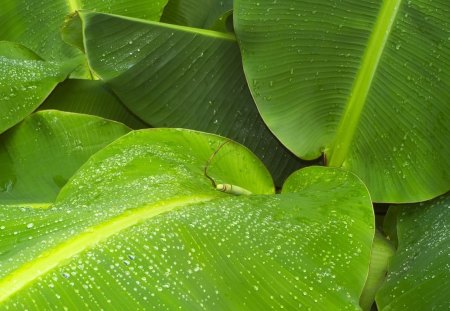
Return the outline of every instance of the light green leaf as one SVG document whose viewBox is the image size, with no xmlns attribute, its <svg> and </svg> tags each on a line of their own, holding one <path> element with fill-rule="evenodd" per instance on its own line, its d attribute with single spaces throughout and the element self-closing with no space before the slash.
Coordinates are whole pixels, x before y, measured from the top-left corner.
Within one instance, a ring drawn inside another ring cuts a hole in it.
<svg viewBox="0 0 450 311">
<path fill-rule="evenodd" d="M 450 230 L 450 194 L 449 193 L 431 201 L 417 204 L 392 206 L 387 213 L 386 223 L 396 223 L 396 227 L 390 227 L 389 236 L 398 237 L 398 248 L 392 259 L 386 281 L 378 293 L 376 299 L 379 310 L 383 311 L 394 310 L 450 310 L 449 294 L 450 290 Z"/>
<path fill-rule="evenodd" d="M 433 198 L 450 190 L 450 145 L 447 140 L 450 135 L 450 26 L 450 1 L 430 2 L 393 0 L 389 1 L 319 1 L 263 0 L 259 1 L 235 0 L 235 30 L 241 46 L 244 69 L 253 95 L 264 120 L 277 137 L 294 153 L 304 159 L 313 159 L 325 153 L 329 165 L 349 169 L 364 180 L 375 202 L 415 202 Z"/>
<path fill-rule="evenodd" d="M 25 309 L 115 309 L 250 310 L 307 308 L 329 310 L 343 309 L 359 310 L 358 301 L 367 273 L 374 230 L 373 212 L 367 190 L 357 177 L 347 172 L 335 168 L 311 167 L 297 172 L 289 178 L 283 194 L 273 195 L 274 188 L 268 172 L 256 157 L 240 145 L 217 136 L 185 130 L 149 129 L 130 133 L 93 155 L 62 190 L 54 206 L 47 210 L 31 209 L 0 209 L 0 226 L 3 238 L 0 243 L 0 308 Z M 255 195 L 236 196 L 215 190 L 204 174 L 204 165 L 211 159 L 208 173 L 220 183 L 231 183 L 247 189 Z"/>
<path fill-rule="evenodd" d="M 92 116 L 74 114 L 55 111 L 41 111 L 28 117 L 20 124 L 0 136 L 0 206 L 46 207 L 52 203 L 63 186 L 80 166 L 93 154 L 111 142 L 129 131 L 127 127 L 121 124 Z"/>
<path fill-rule="evenodd" d="M 64 80 L 73 68 L 72 64 L 62 64 L 44 61 L 40 57 L 30 50 L 23 46 L 12 42 L 0 41 L 0 133 L 15 125 L 37 108 L 60 81 Z"/>
<path fill-rule="evenodd" d="M 157 127 L 179 127 L 205 131 L 223 135 L 244 144 L 253 151 L 262 159 L 274 176 L 276 183 L 281 186 L 287 176 L 303 164 L 297 158 L 285 149 L 267 128 L 259 114 L 248 89 L 242 69 L 238 47 L 232 35 L 205 30 L 151 22 L 104 14 L 82 11 L 80 15 L 84 26 L 85 48 L 91 68 L 101 79 L 105 81 L 129 109 L 147 123 Z"/>
<path fill-rule="evenodd" d="M 82 54 L 76 48 L 68 45 L 61 39 L 60 31 L 63 26 L 65 18 L 69 15 L 80 9 L 90 9 L 105 12 L 119 14 L 151 20 L 159 20 L 167 0 L 154 0 L 150 1 L 138 0 L 46 0 L 39 1 L 19 0 L 2 0 L 0 15 L 0 40 L 16 41 L 26 46 L 38 54 L 46 60 L 57 61 L 69 59 Z M 81 68 L 79 74 L 82 77 L 90 77 L 87 72 L 82 73 Z M 79 64 L 83 67 L 83 59 L 79 58 Z"/>
<path fill-rule="evenodd" d="M 209 29 L 215 25 L 217 21 L 222 16 L 228 11 L 232 10 L 233 6 L 233 0 L 170 0 L 164 10 L 161 20 L 162 22 L 199 28 Z"/>
<path fill-rule="evenodd" d="M 363 310 L 370 310 L 374 303 L 376 294 L 383 283 L 388 269 L 389 262 L 395 251 L 395 250 L 391 243 L 378 231 L 376 230 L 371 252 L 371 258 L 368 277 L 365 284 L 363 292 L 360 298 L 360 305 Z"/>
<path fill-rule="evenodd" d="M 109 119 L 121 122 L 134 129 L 146 128 L 150 127 L 129 111 L 111 91 L 106 86 L 102 81 L 96 80 L 85 80 L 69 79 L 58 85 L 45 101 L 39 108 L 41 110 L 53 109 L 99 116 L 103 118 Z"/>
</svg>

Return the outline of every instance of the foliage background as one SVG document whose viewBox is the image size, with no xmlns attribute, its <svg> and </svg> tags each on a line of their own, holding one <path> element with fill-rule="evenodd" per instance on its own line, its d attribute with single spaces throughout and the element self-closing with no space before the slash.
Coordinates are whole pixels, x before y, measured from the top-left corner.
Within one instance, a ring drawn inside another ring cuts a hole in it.
<svg viewBox="0 0 450 311">
<path fill-rule="evenodd" d="M 0 16 L 0 308 L 137 309 L 307 309 L 315 310 L 370 309 L 375 297 L 378 310 L 450 310 L 449 178 L 450 96 L 450 5 L 445 1 L 304 1 L 274 0 L 246 1 L 179 0 L 161 1 L 46 1 L 4 0 Z M 213 189 L 222 182 L 251 191 L 251 196 L 238 196 Z"/>
</svg>

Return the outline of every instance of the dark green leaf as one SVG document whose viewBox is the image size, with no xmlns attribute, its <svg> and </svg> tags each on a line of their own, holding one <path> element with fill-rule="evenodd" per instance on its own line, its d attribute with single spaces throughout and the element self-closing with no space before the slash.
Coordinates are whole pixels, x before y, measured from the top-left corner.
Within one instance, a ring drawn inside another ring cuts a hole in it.
<svg viewBox="0 0 450 311">
<path fill-rule="evenodd" d="M 86 53 L 92 70 L 106 82 L 128 108 L 143 120 L 155 127 L 183 127 L 215 133 L 228 137 L 246 145 L 262 159 L 274 176 L 277 185 L 281 185 L 285 178 L 302 164 L 297 158 L 284 148 L 267 128 L 260 116 L 248 89 L 242 69 L 239 50 L 233 36 L 229 34 L 152 22 L 84 11 L 80 13 L 83 21 Z"/>
<path fill-rule="evenodd" d="M 199 28 L 209 29 L 214 26 L 219 18 L 227 12 L 232 10 L 233 6 L 233 0 L 170 0 L 164 10 L 161 20 L 162 22 Z"/>
<path fill-rule="evenodd" d="M 112 92 L 108 90 L 106 86 L 102 81 L 94 80 L 83 80 L 71 79 L 65 81 L 56 87 L 50 95 L 39 108 L 40 110 L 53 109 L 99 116 L 103 118 L 109 119 L 121 122 L 134 129 L 150 127 L 131 113 Z"/>
<path fill-rule="evenodd" d="M 388 275 L 385 283 L 378 293 L 376 300 L 380 311 L 397 310 L 450 310 L 450 304 L 449 296 L 450 288 L 450 194 L 446 194 L 431 201 L 410 205 L 404 205 L 392 206 L 389 211 L 386 220 L 389 224 L 396 222 L 396 228 L 390 226 L 389 235 L 398 238 L 398 249 L 391 261 Z"/>
</svg>

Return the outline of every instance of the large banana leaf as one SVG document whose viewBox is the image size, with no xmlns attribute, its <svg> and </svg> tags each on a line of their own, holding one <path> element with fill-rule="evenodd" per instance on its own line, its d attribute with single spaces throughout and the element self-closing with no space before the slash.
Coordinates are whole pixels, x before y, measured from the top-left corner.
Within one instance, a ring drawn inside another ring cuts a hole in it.
<svg viewBox="0 0 450 311">
<path fill-rule="evenodd" d="M 67 113 L 56 111 L 41 111 L 28 117 L 20 124 L 0 136 L 0 206 L 16 206 L 45 207 L 54 201 L 60 190 L 77 169 L 94 153 L 129 131 L 127 127 L 121 124 L 92 116 Z M 0 234 L 2 240 L 4 234 Z"/>
<path fill-rule="evenodd" d="M 22 45 L 11 42 L 4 41 L 0 41 L 0 133 L 15 125 L 37 108 L 60 81 L 64 80 L 73 68 L 70 64 L 62 64 L 44 61 L 36 54 Z"/>
<path fill-rule="evenodd" d="M 244 68 L 253 95 L 264 120 L 277 137 L 294 153 L 305 159 L 313 159 L 324 153 L 329 165 L 343 167 L 356 173 L 367 185 L 375 202 L 411 202 L 429 199 L 450 190 L 450 145 L 448 141 L 450 134 L 450 26 L 450 1 L 351 0 L 345 1 L 235 0 L 235 30 L 241 46 Z"/>
<path fill-rule="evenodd" d="M 0 308 L 37 310 L 65 308 L 69 310 L 90 309 L 126 310 L 147 309 L 216 310 L 311 309 L 318 310 L 359 309 L 358 301 L 367 273 L 374 230 L 374 219 L 368 192 L 358 178 L 350 173 L 335 168 L 311 167 L 297 172 L 288 179 L 282 194 L 275 195 L 270 175 L 259 160 L 242 146 L 217 136 L 184 130 L 150 129 L 130 133 L 92 156 L 62 189 L 54 206 L 48 209 L 0 209 L 0 227 L 3 238 L 0 243 Z M 228 182 L 245 188 L 255 194 L 239 196 L 217 191 L 204 174 L 204 166 L 209 163 L 208 174 L 218 182 Z"/>
<path fill-rule="evenodd" d="M 161 19 L 162 22 L 200 28 L 209 29 L 215 25 L 218 19 L 233 8 L 233 0 L 170 0 L 164 9 Z"/>
<path fill-rule="evenodd" d="M 154 0 L 150 1 L 142 0 L 46 0 L 39 1 L 19 0 L 2 0 L 0 14 L 0 40 L 16 41 L 26 46 L 47 60 L 64 60 L 82 54 L 76 48 L 68 45 L 61 39 L 60 31 L 64 23 L 65 17 L 80 9 L 90 9 L 99 11 L 119 14 L 151 20 L 159 20 L 167 0 Z M 80 64 L 83 64 L 81 57 Z"/>
<path fill-rule="evenodd" d="M 111 91 L 106 86 L 102 81 L 96 80 L 87 80 L 69 79 L 58 85 L 54 90 L 39 108 L 41 110 L 53 109 L 72 112 L 95 115 L 104 118 L 121 122 L 134 129 L 146 128 L 150 127 L 129 111 Z"/>
<path fill-rule="evenodd" d="M 276 182 L 279 186 L 289 174 L 300 166 L 301 162 L 285 148 L 272 134 L 261 119 L 248 89 L 242 69 L 239 50 L 233 35 L 199 29 L 152 22 L 104 14 L 82 11 L 80 15 L 84 26 L 85 49 L 91 69 L 108 84 L 126 106 L 140 118 L 155 127 L 181 127 L 221 134 L 242 143 L 251 149 L 262 159 L 274 176 Z"/>
<path fill-rule="evenodd" d="M 385 283 L 377 295 L 377 304 L 380 311 L 397 310 L 450 310 L 450 301 L 449 297 L 450 287 L 450 192 L 431 201 L 419 204 L 395 206 L 390 208 L 386 219 L 387 224 L 393 224 L 388 229 L 390 236 L 396 238 L 398 242 L 398 249 L 392 260 Z"/>
</svg>

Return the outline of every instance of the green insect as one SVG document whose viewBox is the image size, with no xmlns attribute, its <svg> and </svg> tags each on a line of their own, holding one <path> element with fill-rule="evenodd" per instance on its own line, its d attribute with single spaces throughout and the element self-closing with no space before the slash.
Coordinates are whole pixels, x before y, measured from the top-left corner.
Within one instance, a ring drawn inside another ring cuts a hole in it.
<svg viewBox="0 0 450 311">
<path fill-rule="evenodd" d="M 204 169 L 204 173 L 205 177 L 209 179 L 212 183 L 213 187 L 219 191 L 235 195 L 249 195 L 253 193 L 244 188 L 235 185 L 227 184 L 217 184 L 213 178 L 209 176 L 207 172 L 212 160 L 224 145 L 230 142 L 230 140 L 226 140 L 220 145 L 219 146 L 210 157 L 205 165 Z"/>
</svg>

